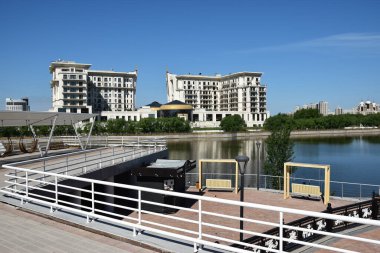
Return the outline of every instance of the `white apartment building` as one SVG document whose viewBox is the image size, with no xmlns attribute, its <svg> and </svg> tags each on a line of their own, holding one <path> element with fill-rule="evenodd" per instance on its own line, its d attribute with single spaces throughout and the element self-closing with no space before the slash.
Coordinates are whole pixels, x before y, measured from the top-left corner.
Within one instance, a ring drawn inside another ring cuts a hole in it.
<svg viewBox="0 0 380 253">
<path fill-rule="evenodd" d="M 200 74 L 198 75 L 178 75 L 167 72 L 166 76 L 167 96 L 168 102 L 176 100 L 192 105 L 194 109 L 192 122 L 193 126 L 206 127 L 214 127 L 219 126 L 220 122 L 225 116 L 238 114 L 243 118 L 249 127 L 256 126 L 262 126 L 268 115 L 266 100 L 267 85 L 261 84 L 261 79 L 262 73 L 256 72 L 239 72 L 226 75 L 205 76 Z"/>
<path fill-rule="evenodd" d="M 105 120 L 112 118 L 125 118 L 125 112 L 130 111 L 135 111 L 135 99 L 137 75 L 137 70 L 130 72 L 118 72 L 112 71 L 90 70 L 91 64 L 84 64 L 71 61 L 63 61 L 59 60 L 51 63 L 49 68 L 52 75 L 51 87 L 52 89 L 52 107 L 51 111 L 78 113 L 99 113 L 101 118 Z"/>
<path fill-rule="evenodd" d="M 29 100 L 27 97 L 23 97 L 25 98 L 18 99 L 6 98 L 6 107 L 5 107 L 7 111 L 30 111 Z"/>
<path fill-rule="evenodd" d="M 371 114 L 378 113 L 380 112 L 380 108 L 379 104 L 378 104 L 374 102 L 369 101 L 363 102 L 364 101 L 360 102 L 358 106 L 357 105 L 356 113 L 366 115 Z"/>
</svg>

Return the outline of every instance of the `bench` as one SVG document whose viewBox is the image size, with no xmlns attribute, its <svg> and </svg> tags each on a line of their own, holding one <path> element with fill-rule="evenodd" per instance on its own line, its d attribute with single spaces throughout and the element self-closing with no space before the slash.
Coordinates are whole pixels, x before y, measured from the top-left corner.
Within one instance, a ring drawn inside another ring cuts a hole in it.
<svg viewBox="0 0 380 253">
<path fill-rule="evenodd" d="M 300 184 L 292 183 L 292 195 L 298 195 L 310 197 L 321 197 L 322 195 L 321 191 L 319 186 L 311 185 Z"/>
<path fill-rule="evenodd" d="M 231 180 L 219 179 L 206 179 L 206 188 L 212 190 L 233 190 Z"/>
</svg>

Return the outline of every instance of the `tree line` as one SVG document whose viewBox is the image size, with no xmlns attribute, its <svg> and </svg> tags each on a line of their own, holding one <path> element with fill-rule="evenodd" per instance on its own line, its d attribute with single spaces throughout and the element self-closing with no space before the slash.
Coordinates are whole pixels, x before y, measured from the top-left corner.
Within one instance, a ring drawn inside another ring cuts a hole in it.
<svg viewBox="0 0 380 253">
<path fill-rule="evenodd" d="M 285 127 L 294 130 L 314 130 L 337 129 L 342 129 L 346 127 L 364 126 L 367 127 L 380 127 L 380 114 L 372 114 L 366 115 L 356 114 L 352 114 L 332 115 L 324 116 L 319 113 L 317 109 L 301 109 L 296 112 L 292 115 L 282 114 L 281 113 L 271 117 L 266 120 L 263 127 L 265 130 L 272 131 L 281 128 Z"/>
<path fill-rule="evenodd" d="M 171 118 L 145 118 L 138 121 L 127 121 L 124 119 L 113 119 L 106 121 L 96 121 L 93 127 L 92 134 L 97 135 L 104 135 L 111 134 L 116 135 L 150 133 L 179 133 L 190 132 L 191 130 L 189 122 L 177 117 Z M 11 137 L 32 136 L 31 130 L 25 126 L 20 127 L 0 127 L 0 137 Z M 56 126 L 54 130 L 54 135 L 58 136 L 61 135 L 73 135 L 76 133 L 72 125 L 68 125 L 66 126 Z M 37 136 L 48 136 L 52 126 L 35 126 L 34 129 Z M 92 123 L 86 123 L 85 125 L 77 129 L 78 133 L 83 134 L 89 133 Z"/>
</svg>

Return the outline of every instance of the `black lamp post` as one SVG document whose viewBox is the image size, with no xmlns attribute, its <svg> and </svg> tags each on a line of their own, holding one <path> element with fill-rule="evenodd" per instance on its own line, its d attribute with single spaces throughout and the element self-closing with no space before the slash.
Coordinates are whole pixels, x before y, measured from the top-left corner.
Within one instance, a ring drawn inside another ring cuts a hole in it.
<svg viewBox="0 0 380 253">
<path fill-rule="evenodd" d="M 241 182 L 240 197 L 240 201 L 243 202 L 244 202 L 244 176 L 246 169 L 247 164 L 249 160 L 249 157 L 240 155 L 235 158 L 239 165 L 239 169 L 241 176 Z M 240 230 L 242 230 L 243 230 L 243 222 L 242 218 L 244 217 L 244 207 L 242 206 L 240 206 Z M 241 231 L 240 234 L 240 241 L 243 241 L 243 232 Z"/>
<path fill-rule="evenodd" d="M 257 163 L 257 178 L 256 182 L 257 186 L 257 190 L 259 190 L 260 186 L 260 157 L 261 159 L 260 154 L 260 148 L 262 143 L 261 140 L 254 142 L 256 143 L 257 151 L 256 155 Z"/>
</svg>

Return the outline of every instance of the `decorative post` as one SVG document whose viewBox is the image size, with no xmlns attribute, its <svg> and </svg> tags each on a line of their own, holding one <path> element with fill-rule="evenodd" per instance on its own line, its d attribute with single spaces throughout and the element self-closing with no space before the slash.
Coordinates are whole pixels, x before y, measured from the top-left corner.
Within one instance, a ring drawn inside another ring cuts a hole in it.
<svg viewBox="0 0 380 253">
<path fill-rule="evenodd" d="M 260 149 L 262 142 L 261 144 L 261 140 L 259 141 L 254 142 L 256 143 L 257 150 L 256 154 L 257 164 L 257 178 L 256 180 L 257 188 L 258 192 L 260 188 Z"/>
<path fill-rule="evenodd" d="M 238 163 L 241 176 L 241 182 L 240 197 L 240 201 L 243 202 L 244 202 L 244 176 L 247 164 L 249 160 L 249 157 L 240 155 L 235 158 L 235 159 Z M 244 216 L 244 208 L 241 204 L 240 207 L 240 241 L 243 241 L 243 231 L 242 233 L 243 227 L 243 220 L 242 220 Z"/>
</svg>

